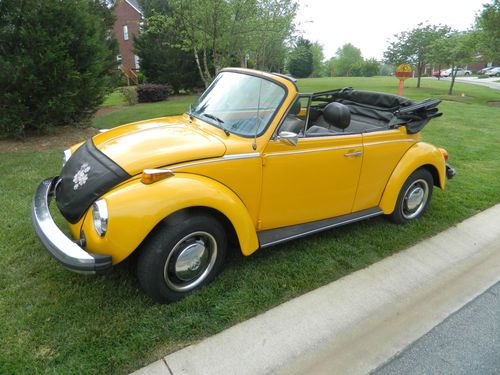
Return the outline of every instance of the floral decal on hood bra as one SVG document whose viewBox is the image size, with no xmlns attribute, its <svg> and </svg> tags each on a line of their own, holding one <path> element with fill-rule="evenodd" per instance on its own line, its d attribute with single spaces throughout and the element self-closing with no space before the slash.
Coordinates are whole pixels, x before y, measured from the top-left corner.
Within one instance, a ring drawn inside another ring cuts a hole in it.
<svg viewBox="0 0 500 375">
<path fill-rule="evenodd" d="M 87 182 L 88 178 L 88 173 L 91 169 L 88 163 L 84 163 L 77 172 L 74 176 L 73 179 L 74 184 L 73 189 L 76 190 Z"/>
</svg>

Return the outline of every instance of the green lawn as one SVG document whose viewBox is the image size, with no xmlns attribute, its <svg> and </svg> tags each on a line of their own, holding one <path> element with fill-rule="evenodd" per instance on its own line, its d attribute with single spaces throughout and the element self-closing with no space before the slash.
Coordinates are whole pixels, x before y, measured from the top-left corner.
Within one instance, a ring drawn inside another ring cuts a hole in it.
<svg viewBox="0 0 500 375">
<path fill-rule="evenodd" d="M 116 91 L 107 97 L 103 107 L 115 106 L 119 106 L 118 110 L 104 115 L 94 117 L 92 120 L 92 126 L 98 128 L 109 128 L 131 122 L 152 118 L 174 115 L 186 112 L 190 105 L 196 100 L 196 96 L 183 96 L 171 98 L 166 101 L 151 103 L 138 104 L 131 106 L 125 106 L 122 98 Z"/>
<path fill-rule="evenodd" d="M 404 94 L 415 99 L 437 96 L 445 100 L 440 107 L 445 116 L 431 122 L 422 133 L 424 139 L 449 149 L 451 163 L 457 167 L 458 174 L 444 192 L 436 191 L 429 211 L 421 220 L 406 226 L 392 225 L 381 217 L 350 225 L 262 251 L 247 259 L 235 253 L 230 256 L 220 277 L 209 286 L 172 305 L 157 305 L 142 293 L 135 277 L 125 264 L 106 276 L 84 276 L 64 270 L 41 248 L 30 225 L 31 198 L 36 186 L 43 178 L 57 174 L 61 165 L 61 150 L 0 154 L 0 223 L 0 374 L 53 373 L 118 374 L 127 373 L 182 347 L 218 332 L 281 303 L 366 266 L 436 233 L 500 201 L 500 109 L 487 103 L 500 101 L 500 92 L 488 88 L 457 83 L 456 93 L 464 92 L 466 97 L 444 95 L 449 83 L 425 80 L 420 91 L 411 87 L 416 83 L 410 80 Z M 347 79 L 316 79 L 300 80 L 299 85 L 305 92 L 345 86 L 382 91 L 396 92 L 397 81 L 393 78 L 351 78 Z M 153 118 L 161 112 L 183 112 L 181 100 L 158 104 L 158 112 L 148 111 L 156 105 L 137 106 L 123 109 L 130 117 L 117 113 L 114 120 L 100 126 L 115 126 L 117 121 L 127 122 L 149 112 Z"/>
<path fill-rule="evenodd" d="M 106 97 L 104 102 L 102 105 L 103 107 L 118 106 L 122 106 L 126 105 L 126 103 L 125 99 L 121 93 L 119 88 L 110 94 Z"/>
</svg>

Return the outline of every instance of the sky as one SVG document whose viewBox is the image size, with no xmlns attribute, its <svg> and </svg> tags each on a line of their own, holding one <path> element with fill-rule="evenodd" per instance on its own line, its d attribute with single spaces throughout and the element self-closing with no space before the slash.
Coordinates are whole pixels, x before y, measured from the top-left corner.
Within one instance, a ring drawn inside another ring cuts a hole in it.
<svg viewBox="0 0 500 375">
<path fill-rule="evenodd" d="M 320 42 L 324 48 L 324 54 L 326 59 L 334 56 L 337 49 L 346 43 L 350 43 L 361 50 L 363 57 L 381 59 L 393 34 L 413 28 L 420 23 L 439 24 L 447 25 L 459 30 L 466 30 L 473 25 L 476 13 L 480 11 L 484 3 L 491 3 L 491 0 L 421 0 L 413 1 L 379 0 L 299 0 L 299 14 L 297 18 L 298 29 L 302 31 L 305 38 L 314 41 Z"/>
</svg>

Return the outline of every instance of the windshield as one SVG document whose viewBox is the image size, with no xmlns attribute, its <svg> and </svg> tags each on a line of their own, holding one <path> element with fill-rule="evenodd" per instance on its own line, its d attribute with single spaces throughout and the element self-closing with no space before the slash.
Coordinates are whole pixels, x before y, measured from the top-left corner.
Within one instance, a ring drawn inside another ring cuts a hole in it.
<svg viewBox="0 0 500 375">
<path fill-rule="evenodd" d="M 226 131 L 244 136 L 260 135 L 267 126 L 285 95 L 285 90 L 277 84 L 259 77 L 232 72 L 222 72 L 194 105 L 190 114 Z"/>
</svg>

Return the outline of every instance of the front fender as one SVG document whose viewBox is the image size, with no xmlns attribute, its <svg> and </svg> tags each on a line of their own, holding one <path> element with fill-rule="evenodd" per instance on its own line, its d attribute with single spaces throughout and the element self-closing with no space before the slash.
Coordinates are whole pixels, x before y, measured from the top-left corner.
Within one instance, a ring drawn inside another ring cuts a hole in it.
<svg viewBox="0 0 500 375">
<path fill-rule="evenodd" d="M 399 193 L 403 185 L 409 176 L 416 170 L 424 166 L 432 168 L 436 171 L 438 178 L 438 186 L 444 190 L 446 178 L 446 163 L 440 151 L 433 145 L 423 142 L 418 142 L 407 151 L 399 162 L 391 175 L 383 193 L 379 206 L 385 214 L 391 214 L 394 210 Z"/>
<path fill-rule="evenodd" d="M 225 186 L 216 181 L 206 177 L 185 173 L 176 173 L 173 177 L 148 185 L 143 184 L 138 179 L 130 181 L 103 196 L 107 203 L 109 218 L 107 234 L 102 238 L 98 236 L 93 227 L 91 209 L 86 215 L 83 226 L 86 237 L 88 252 L 111 254 L 113 259 L 113 264 L 119 263 L 133 252 L 160 221 L 176 211 L 191 207 L 206 207 L 214 209 L 225 215 L 233 225 L 243 254 L 248 255 L 258 249 L 259 245 L 254 224 L 246 208 L 237 195 Z"/>
</svg>

